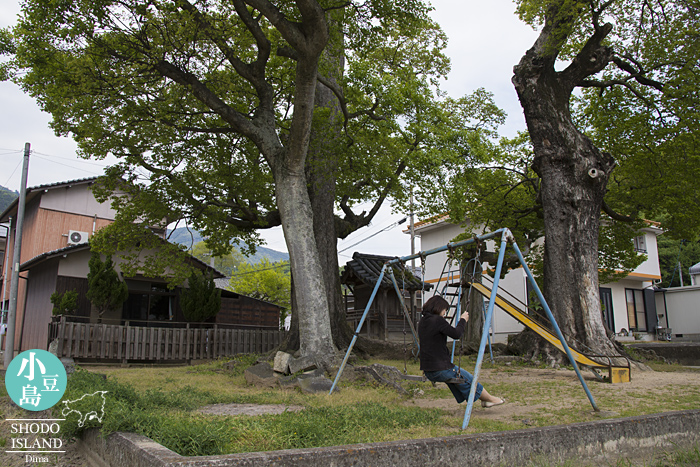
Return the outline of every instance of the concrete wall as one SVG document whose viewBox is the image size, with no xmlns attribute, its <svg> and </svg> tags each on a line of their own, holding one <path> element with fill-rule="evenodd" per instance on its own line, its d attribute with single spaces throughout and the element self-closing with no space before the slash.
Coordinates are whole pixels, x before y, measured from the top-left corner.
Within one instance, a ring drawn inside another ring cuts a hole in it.
<svg viewBox="0 0 700 467">
<path fill-rule="evenodd" d="M 218 466 L 216 467 L 255 466 L 282 467 L 304 465 L 318 465 L 339 467 L 362 466 L 380 467 L 441 465 L 470 466 L 519 466 L 535 460 L 546 460 L 551 465 L 568 459 L 603 462 L 607 465 L 614 464 L 617 459 L 642 459 L 647 462 L 664 451 L 693 446 L 700 442 L 700 410 L 692 410 L 618 419 L 609 419 L 577 424 L 480 434 L 378 443 L 372 443 L 320 448 L 277 451 L 215 456 L 183 457 L 142 436 L 129 433 L 114 433 L 103 439 L 95 428 L 83 435 L 82 446 L 89 453 L 94 465 L 117 467 L 186 466 L 191 467 Z"/>
<path fill-rule="evenodd" d="M 658 229 L 643 229 L 647 251 L 646 253 L 647 259 L 635 269 L 634 273 L 640 279 L 652 280 L 655 279 L 661 279 L 657 242 L 657 235 L 662 232 Z"/>
</svg>

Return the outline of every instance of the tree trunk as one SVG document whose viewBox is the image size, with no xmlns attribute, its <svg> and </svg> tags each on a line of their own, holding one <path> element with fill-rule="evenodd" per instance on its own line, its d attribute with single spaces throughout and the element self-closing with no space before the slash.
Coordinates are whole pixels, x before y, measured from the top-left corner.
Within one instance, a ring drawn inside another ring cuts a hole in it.
<svg viewBox="0 0 700 467">
<path fill-rule="evenodd" d="M 465 351 L 471 353 L 478 352 L 480 346 L 484 321 L 483 299 L 482 295 L 475 290 L 472 290 L 471 297 L 468 296 L 470 287 L 466 286 L 463 290 L 464 298 L 462 302 L 461 310 L 467 309 L 469 317 L 463 338 L 463 346 Z M 479 262 L 475 272 L 473 268 L 473 263 L 469 263 L 469 271 L 463 271 L 463 275 L 469 274 L 468 279 L 476 282 L 481 283 L 482 268 Z M 473 278 L 470 276 L 475 273 Z"/>
<path fill-rule="evenodd" d="M 303 173 L 289 173 L 285 176 L 276 176 L 276 192 L 277 202 L 280 212 L 293 275 L 295 281 L 294 298 L 299 330 L 299 348 L 302 356 L 313 358 L 323 366 L 329 365 L 336 352 L 332 342 L 327 293 L 324 286 L 323 273 L 314 236 L 313 216 L 305 179 Z"/>
<path fill-rule="evenodd" d="M 337 254 L 337 236 L 335 208 L 338 164 L 337 150 L 343 144 L 342 129 L 342 112 L 337 98 L 327 86 L 317 82 L 314 106 L 316 117 L 310 136 L 310 142 L 306 162 L 306 175 L 313 218 L 313 232 L 322 268 L 322 279 L 329 307 L 331 331 L 334 345 L 339 349 L 347 348 L 351 339 L 352 331 L 346 321 L 345 307 L 342 295 Z M 336 37 L 323 52 L 322 59 L 328 72 L 326 79 L 336 84 L 342 76 L 344 65 L 342 38 Z M 299 347 L 297 306 L 294 293 L 292 299 L 292 318 L 289 335 L 284 345 L 285 350 L 295 350 Z M 329 25 L 338 24 L 329 15 Z"/>
<path fill-rule="evenodd" d="M 535 155 L 533 167 L 541 179 L 541 201 L 543 206 L 545 243 L 544 262 L 544 295 L 564 335 L 572 346 L 583 352 L 610 355 L 615 354 L 614 345 L 607 336 L 603 325 L 599 295 L 598 270 L 598 240 L 601 209 L 608 179 L 614 166 L 614 158 L 595 147 L 590 140 L 575 127 L 570 115 L 569 99 L 575 83 L 566 81 L 566 76 L 554 70 L 554 58 L 546 55 L 547 41 L 543 40 L 530 50 L 514 69 L 513 82 L 523 108 Z M 561 361 L 561 354 L 556 353 L 539 339 L 531 354 L 543 353 L 553 360 Z"/>
</svg>

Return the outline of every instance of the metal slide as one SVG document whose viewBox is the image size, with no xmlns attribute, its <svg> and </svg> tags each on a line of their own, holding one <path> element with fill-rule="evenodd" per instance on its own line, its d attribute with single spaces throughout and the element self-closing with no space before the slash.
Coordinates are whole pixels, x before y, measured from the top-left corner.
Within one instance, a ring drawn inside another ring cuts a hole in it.
<svg viewBox="0 0 700 467">
<path fill-rule="evenodd" d="M 570 349 L 575 361 L 592 369 L 604 368 L 609 371 L 608 381 L 615 383 L 630 382 L 631 376 L 631 372 L 629 360 L 622 356 L 617 357 L 627 359 L 627 366 L 616 366 L 612 364 L 611 357 L 605 356 L 598 356 L 586 355 L 571 348 Z M 551 331 L 532 319 L 509 302 L 499 295 L 496 295 L 495 304 L 519 322 L 533 331 L 553 345 L 561 351 L 565 353 L 564 347 L 558 337 L 554 335 Z M 480 283 L 473 282 L 471 287 L 488 299 L 491 295 L 491 289 Z M 607 359 L 609 363 L 602 363 L 593 359 Z M 595 371 L 596 376 L 601 377 Z"/>
</svg>

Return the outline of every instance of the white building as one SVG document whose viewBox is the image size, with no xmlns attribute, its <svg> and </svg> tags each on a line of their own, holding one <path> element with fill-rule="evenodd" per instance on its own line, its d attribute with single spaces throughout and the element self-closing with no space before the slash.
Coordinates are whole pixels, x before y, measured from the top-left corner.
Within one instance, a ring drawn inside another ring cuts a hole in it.
<svg viewBox="0 0 700 467">
<path fill-rule="evenodd" d="M 653 284 L 661 279 L 657 245 L 657 238 L 662 232 L 655 223 L 648 223 L 639 237 L 635 238 L 635 247 L 639 252 L 647 255 L 647 260 L 625 278 L 613 283 L 600 285 L 600 290 L 604 321 L 610 330 L 619 333 L 637 332 L 642 333 L 654 333 L 658 323 Z M 414 224 L 415 234 L 421 238 L 421 251 L 427 251 L 447 244 L 464 230 L 460 227 L 449 222 L 446 215 Z M 528 288 L 526 275 L 522 267 L 511 271 L 499 283 L 499 295 L 504 292 L 527 304 Z M 498 307 L 493 314 L 492 329 L 495 342 L 505 342 L 509 334 L 520 332 L 524 327 Z M 425 263 L 425 282 L 432 284 L 440 291 L 445 284 L 446 279 L 440 282 L 441 273 L 447 258 L 447 251 L 427 256 Z M 487 250 L 494 251 L 496 242 L 490 240 L 487 244 Z"/>
</svg>

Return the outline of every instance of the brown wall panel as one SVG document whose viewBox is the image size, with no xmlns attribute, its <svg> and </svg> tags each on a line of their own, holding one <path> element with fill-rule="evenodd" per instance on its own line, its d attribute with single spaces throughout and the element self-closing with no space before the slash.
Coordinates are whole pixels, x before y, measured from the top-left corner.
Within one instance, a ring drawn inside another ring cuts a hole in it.
<svg viewBox="0 0 700 467">
<path fill-rule="evenodd" d="M 27 286 L 26 303 L 23 318 L 18 318 L 21 330 L 20 351 L 31 349 L 47 349 L 48 327 L 52 314 L 52 305 L 50 301 L 50 295 L 55 291 L 58 266 L 58 259 L 43 263 L 40 267 L 33 268 L 31 272 L 31 280 Z"/>
</svg>

